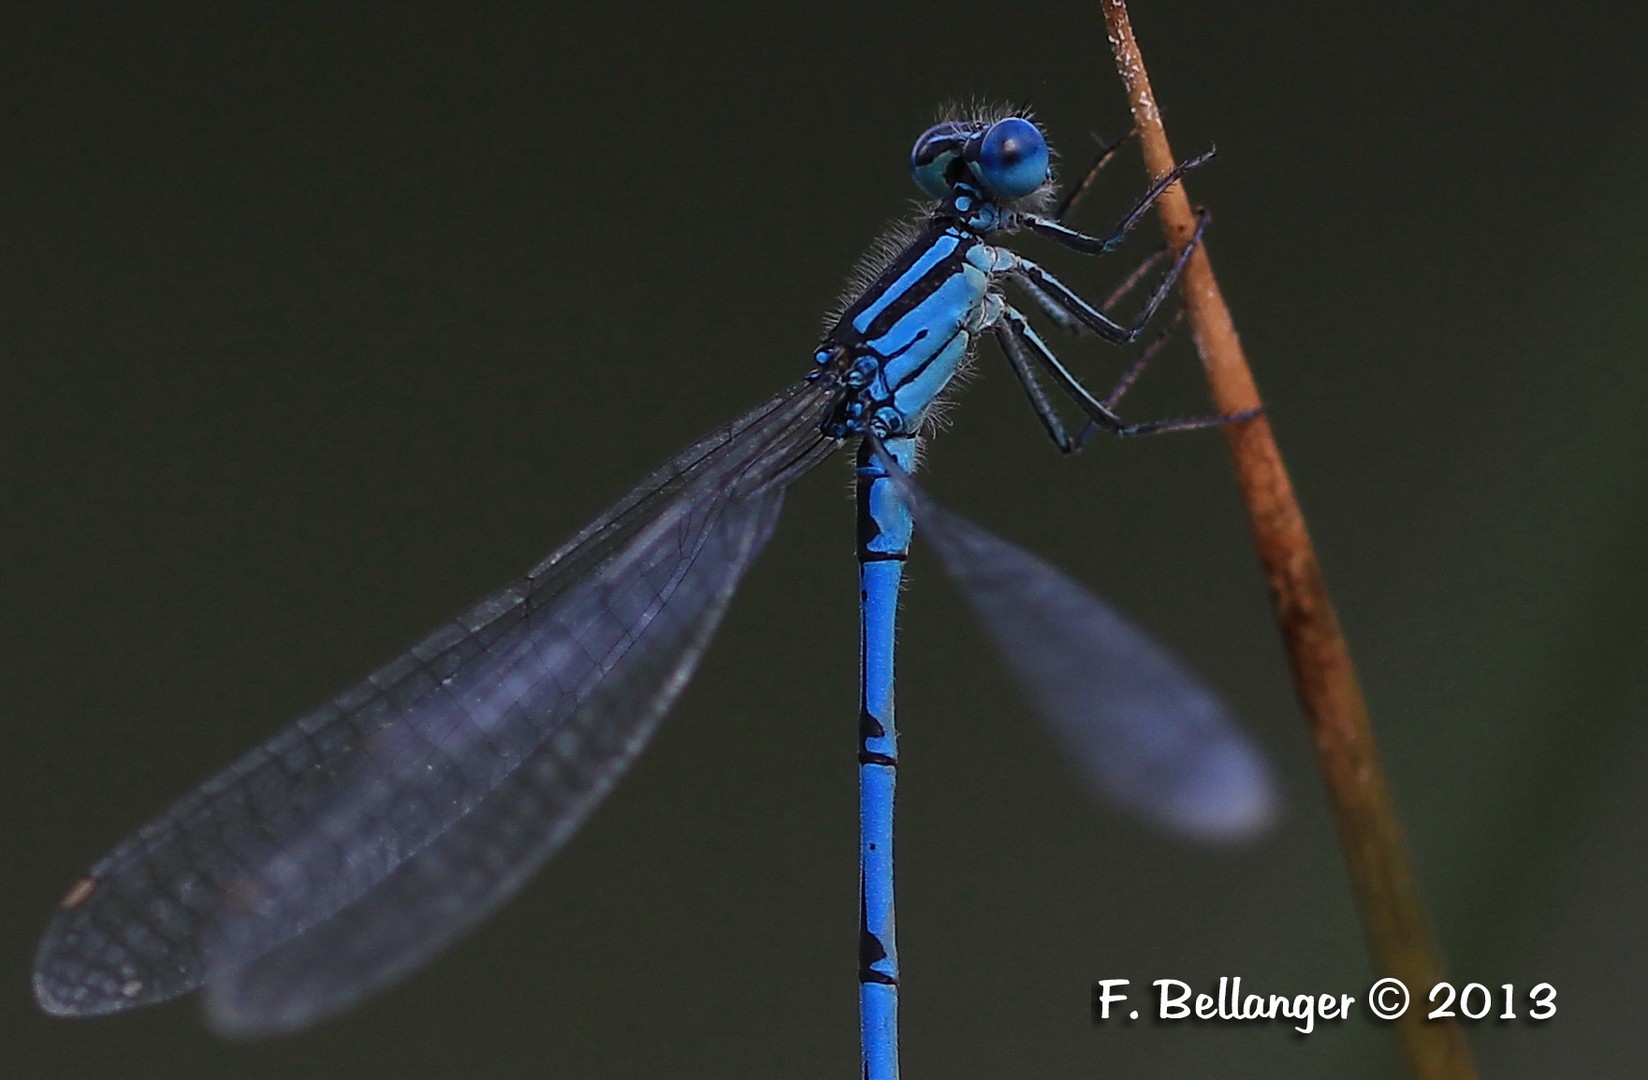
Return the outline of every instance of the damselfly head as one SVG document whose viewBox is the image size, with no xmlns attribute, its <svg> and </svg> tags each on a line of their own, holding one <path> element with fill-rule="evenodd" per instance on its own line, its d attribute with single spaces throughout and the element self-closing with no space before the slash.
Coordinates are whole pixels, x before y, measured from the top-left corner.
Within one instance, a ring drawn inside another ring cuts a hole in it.
<svg viewBox="0 0 1648 1080">
<path fill-rule="evenodd" d="M 945 199 L 959 182 L 970 182 L 999 201 L 1008 202 L 1027 197 L 1042 189 L 1050 180 L 1051 152 L 1044 134 L 1034 122 L 1024 116 L 1012 115 L 994 120 L 948 120 L 928 129 L 916 140 L 911 153 L 912 176 L 925 193 L 937 199 Z"/>
</svg>

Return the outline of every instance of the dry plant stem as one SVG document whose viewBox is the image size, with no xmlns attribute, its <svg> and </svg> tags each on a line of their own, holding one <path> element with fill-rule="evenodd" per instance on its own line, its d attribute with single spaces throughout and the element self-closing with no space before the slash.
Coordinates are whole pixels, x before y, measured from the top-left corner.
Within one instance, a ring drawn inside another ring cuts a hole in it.
<svg viewBox="0 0 1648 1080">
<path fill-rule="evenodd" d="M 1454 1021 L 1425 1021 L 1428 988 L 1444 977 L 1444 964 L 1429 927 L 1371 731 L 1365 703 L 1304 520 L 1265 416 L 1225 429 L 1299 695 L 1310 726 L 1374 967 L 1380 974 L 1400 978 L 1413 996 L 1409 1010 L 1395 1025 L 1410 1073 L 1425 1080 L 1462 1080 L 1476 1075 L 1463 1033 Z M 1204 248 L 1193 255 L 1181 279 L 1187 312 L 1218 411 L 1231 414 L 1260 406 L 1257 390 Z M 1164 176 L 1175 164 L 1123 0 L 1102 0 L 1110 43 L 1127 90 L 1151 177 Z M 1169 244 L 1180 250 L 1195 229 L 1195 214 L 1181 185 L 1174 185 L 1157 203 Z"/>
</svg>

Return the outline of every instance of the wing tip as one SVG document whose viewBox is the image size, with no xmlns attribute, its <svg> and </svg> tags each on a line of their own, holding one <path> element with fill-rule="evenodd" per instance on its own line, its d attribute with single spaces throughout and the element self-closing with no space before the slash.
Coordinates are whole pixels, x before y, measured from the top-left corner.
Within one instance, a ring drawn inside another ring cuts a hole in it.
<svg viewBox="0 0 1648 1080">
<path fill-rule="evenodd" d="M 1194 840 L 1215 843 L 1239 843 L 1255 839 L 1271 829 L 1281 816 L 1281 802 L 1272 773 L 1261 756 L 1244 744 L 1233 744 L 1223 753 L 1211 755 L 1192 783 L 1183 785 L 1175 797 L 1161 810 L 1161 821 L 1172 830 Z"/>
<path fill-rule="evenodd" d="M 87 1010 L 75 1000 L 76 995 L 71 992 L 65 992 L 66 988 L 57 985 L 42 972 L 36 972 L 32 978 L 33 995 L 38 1006 L 45 1013 L 52 1016 L 70 1018 L 89 1014 Z"/>
<path fill-rule="evenodd" d="M 32 976 L 32 992 L 37 1005 L 47 1015 L 67 1019 L 102 1016 L 118 1013 L 149 1002 L 144 983 L 133 981 L 111 991 L 102 991 L 86 982 L 55 976 L 50 971 L 38 970 Z"/>
</svg>

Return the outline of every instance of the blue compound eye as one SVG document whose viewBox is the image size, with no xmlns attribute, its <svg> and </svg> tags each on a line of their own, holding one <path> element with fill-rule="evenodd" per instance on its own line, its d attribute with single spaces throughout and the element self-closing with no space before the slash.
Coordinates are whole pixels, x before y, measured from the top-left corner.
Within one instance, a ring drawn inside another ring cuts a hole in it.
<svg viewBox="0 0 1648 1080">
<path fill-rule="evenodd" d="M 951 186 L 951 171 L 955 166 L 969 137 L 976 129 L 969 131 L 965 125 L 952 121 L 931 127 L 917 139 L 911 150 L 911 169 L 913 178 L 924 192 L 935 199 L 943 199 L 949 194 Z"/>
<path fill-rule="evenodd" d="M 1010 117 L 994 124 L 985 134 L 976 152 L 976 169 L 980 180 L 993 194 L 1003 199 L 1018 199 L 1033 193 L 1047 181 L 1049 174 L 1049 149 L 1044 137 L 1035 124 L 1023 118 Z"/>
</svg>

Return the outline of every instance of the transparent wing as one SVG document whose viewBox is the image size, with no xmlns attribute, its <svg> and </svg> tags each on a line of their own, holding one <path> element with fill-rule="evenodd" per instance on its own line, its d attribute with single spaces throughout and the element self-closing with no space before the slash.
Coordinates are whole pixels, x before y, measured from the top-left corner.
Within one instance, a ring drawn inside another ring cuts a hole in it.
<svg viewBox="0 0 1648 1080">
<path fill-rule="evenodd" d="M 918 524 L 917 532 L 936 550 L 1011 670 L 1085 778 L 1101 793 L 1146 819 L 1187 834 L 1216 839 L 1241 837 L 1261 830 L 1275 815 L 1275 796 L 1268 768 L 1219 699 L 1167 652 L 1058 569 L 936 504 L 895 466 L 893 472 Z"/>
<path fill-rule="evenodd" d="M 227 1031 L 251 1033 L 298 1026 L 343 1006 L 411 969 L 504 900 L 578 825 L 632 759 L 686 682 L 735 585 L 771 533 L 787 484 L 834 448 L 817 431 L 834 393 L 826 384 L 800 384 L 680 454 L 522 579 L 493 595 L 324 707 L 268 741 L 179 802 L 92 868 L 65 899 L 37 953 L 35 989 L 42 1006 L 60 1015 L 105 1013 L 167 998 L 211 982 L 210 1015 Z"/>
</svg>

